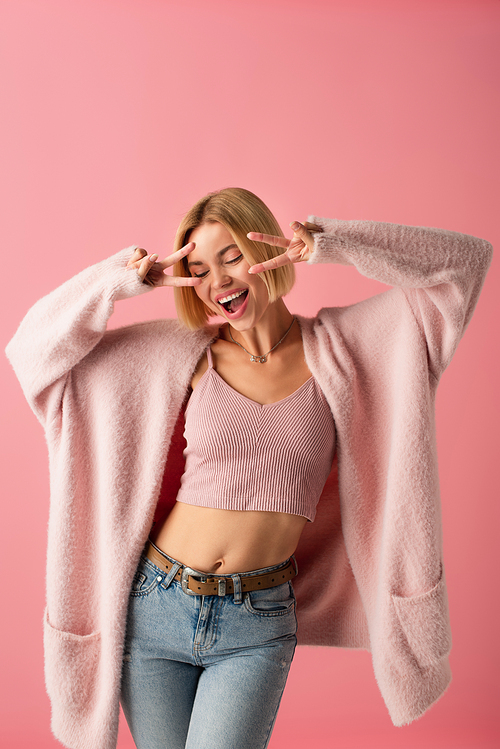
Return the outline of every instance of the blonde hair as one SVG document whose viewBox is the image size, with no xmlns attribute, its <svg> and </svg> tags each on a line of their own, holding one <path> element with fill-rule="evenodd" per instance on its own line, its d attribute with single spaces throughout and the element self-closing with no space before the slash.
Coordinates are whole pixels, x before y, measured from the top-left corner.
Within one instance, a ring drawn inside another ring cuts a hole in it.
<svg viewBox="0 0 500 749">
<path fill-rule="evenodd" d="M 283 233 L 274 216 L 266 205 L 254 194 L 242 188 L 226 188 L 219 191 L 210 193 L 201 199 L 190 209 L 181 222 L 177 231 L 174 243 L 174 252 L 188 243 L 190 233 L 196 228 L 206 223 L 220 223 L 229 231 L 242 254 L 251 266 L 282 254 L 283 249 L 265 243 L 250 241 L 246 235 L 251 231 L 283 237 Z M 194 287 L 183 286 L 174 288 L 174 296 L 178 317 L 189 329 L 194 330 L 207 326 L 208 318 L 215 315 L 198 297 Z M 295 282 L 295 270 L 292 263 L 279 268 L 262 272 L 258 275 L 265 283 L 271 303 L 288 293 Z M 173 266 L 173 274 L 179 276 L 191 276 L 188 267 L 188 258 L 184 258 Z"/>
</svg>

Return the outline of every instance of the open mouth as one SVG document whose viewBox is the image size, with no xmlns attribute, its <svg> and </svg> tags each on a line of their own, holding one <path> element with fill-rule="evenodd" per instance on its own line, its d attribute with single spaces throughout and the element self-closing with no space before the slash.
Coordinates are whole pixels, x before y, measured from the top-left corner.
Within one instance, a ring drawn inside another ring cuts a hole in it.
<svg viewBox="0 0 500 749">
<path fill-rule="evenodd" d="M 248 295 L 248 289 L 246 290 L 241 290 L 222 298 L 218 300 L 218 304 L 224 307 L 224 308 L 229 314 L 233 314 L 239 310 L 243 305 Z"/>
</svg>

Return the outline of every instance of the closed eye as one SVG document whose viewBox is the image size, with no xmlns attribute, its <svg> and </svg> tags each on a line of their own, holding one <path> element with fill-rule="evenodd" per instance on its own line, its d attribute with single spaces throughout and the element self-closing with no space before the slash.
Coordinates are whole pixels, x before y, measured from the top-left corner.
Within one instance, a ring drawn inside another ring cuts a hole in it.
<svg viewBox="0 0 500 749">
<path fill-rule="evenodd" d="M 242 253 L 236 257 L 230 260 L 226 260 L 226 264 L 235 264 L 240 261 L 243 257 Z M 209 271 L 208 270 L 201 273 L 192 273 L 192 277 L 199 278 L 205 278 Z"/>
</svg>

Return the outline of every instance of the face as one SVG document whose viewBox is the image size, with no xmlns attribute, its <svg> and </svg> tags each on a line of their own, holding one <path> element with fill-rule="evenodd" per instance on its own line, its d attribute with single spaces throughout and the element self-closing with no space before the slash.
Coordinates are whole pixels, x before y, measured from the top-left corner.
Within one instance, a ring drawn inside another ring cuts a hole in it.
<svg viewBox="0 0 500 749">
<path fill-rule="evenodd" d="M 249 264 L 243 256 L 229 231 L 221 223 L 206 223 L 193 230 L 188 238 L 197 246 L 187 257 L 189 271 L 192 276 L 202 278 L 203 283 L 193 288 L 197 295 L 210 310 L 228 320 L 232 326 L 239 330 L 247 330 L 253 327 L 262 317 L 269 305 L 268 291 L 260 276 L 248 274 Z"/>
</svg>

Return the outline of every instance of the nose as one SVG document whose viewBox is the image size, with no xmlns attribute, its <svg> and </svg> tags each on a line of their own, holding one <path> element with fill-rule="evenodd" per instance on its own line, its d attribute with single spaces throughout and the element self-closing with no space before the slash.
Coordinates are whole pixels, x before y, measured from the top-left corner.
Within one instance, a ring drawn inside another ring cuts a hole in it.
<svg viewBox="0 0 500 749">
<path fill-rule="evenodd" d="M 223 268 L 218 268 L 213 271 L 212 278 L 212 283 L 213 287 L 217 289 L 221 289 L 231 283 L 231 278 Z"/>
</svg>

